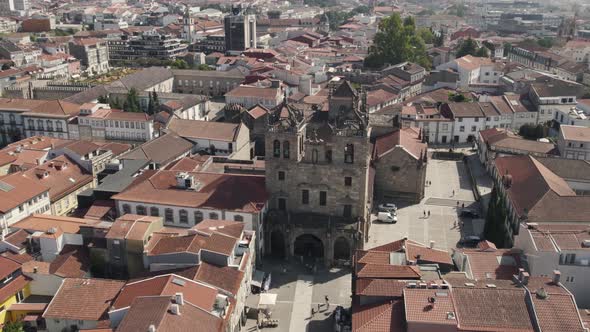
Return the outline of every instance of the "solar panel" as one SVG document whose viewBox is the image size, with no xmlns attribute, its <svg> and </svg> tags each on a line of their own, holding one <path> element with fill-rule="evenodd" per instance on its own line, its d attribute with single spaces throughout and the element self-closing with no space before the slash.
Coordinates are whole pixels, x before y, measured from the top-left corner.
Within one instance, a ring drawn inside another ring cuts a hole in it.
<svg viewBox="0 0 590 332">
<path fill-rule="evenodd" d="M 173 283 L 180 286 L 184 286 L 186 283 L 185 281 L 177 278 L 175 278 L 172 280 L 172 284 Z"/>
<path fill-rule="evenodd" d="M 8 192 L 14 189 L 15 188 L 11 185 L 2 181 L 0 181 L 0 190 L 6 192 Z"/>
</svg>

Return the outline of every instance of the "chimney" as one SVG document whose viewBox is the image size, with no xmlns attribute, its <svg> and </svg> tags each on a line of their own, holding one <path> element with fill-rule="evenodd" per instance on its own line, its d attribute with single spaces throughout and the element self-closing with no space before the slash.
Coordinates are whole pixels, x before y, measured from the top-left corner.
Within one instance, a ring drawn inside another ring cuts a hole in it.
<svg viewBox="0 0 590 332">
<path fill-rule="evenodd" d="M 175 295 L 175 303 L 179 305 L 184 305 L 184 302 L 183 293 L 179 292 L 178 291 Z"/>
<path fill-rule="evenodd" d="M 271 88 L 279 88 L 280 86 L 280 80 L 271 80 Z"/>
<path fill-rule="evenodd" d="M 180 315 L 180 309 L 178 304 L 171 304 L 171 305 L 170 309 L 172 314 L 175 315 Z"/>
<path fill-rule="evenodd" d="M 518 280 L 521 281 L 522 281 L 523 277 L 523 273 L 525 272 L 524 268 L 519 268 L 518 271 Z"/>
<path fill-rule="evenodd" d="M 155 325 L 151 324 L 150 326 L 149 324 L 148 331 L 149 332 L 156 332 L 156 328 Z"/>
<path fill-rule="evenodd" d="M 38 268 L 39 267 L 35 266 L 33 268 L 33 273 L 37 273 L 38 272 Z"/>
<path fill-rule="evenodd" d="M 430 243 L 430 247 L 429 245 L 430 249 L 434 249 L 435 241 L 431 240 Z"/>
<path fill-rule="evenodd" d="M 555 284 L 559 284 L 561 276 L 561 274 L 559 270 L 554 270 L 553 273 L 553 283 Z"/>
</svg>

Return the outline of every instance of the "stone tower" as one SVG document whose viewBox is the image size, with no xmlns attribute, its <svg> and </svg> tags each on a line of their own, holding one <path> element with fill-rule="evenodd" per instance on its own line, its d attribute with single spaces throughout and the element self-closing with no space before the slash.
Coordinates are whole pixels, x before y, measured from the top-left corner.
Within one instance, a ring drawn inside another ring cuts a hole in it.
<svg viewBox="0 0 590 332">
<path fill-rule="evenodd" d="M 367 223 L 372 197 L 372 179 L 373 173 L 370 163 L 372 151 L 369 140 L 370 132 L 367 116 L 361 96 L 347 81 L 334 89 L 330 97 L 328 111 L 316 107 L 307 110 L 304 105 L 289 104 L 287 97 L 283 103 L 271 111 L 265 143 L 266 182 L 269 195 L 269 217 L 265 232 L 266 252 L 290 257 L 299 256 L 330 264 L 336 261 L 350 259 L 353 248 L 362 248 L 364 241 L 362 234 L 367 234 Z"/>
</svg>

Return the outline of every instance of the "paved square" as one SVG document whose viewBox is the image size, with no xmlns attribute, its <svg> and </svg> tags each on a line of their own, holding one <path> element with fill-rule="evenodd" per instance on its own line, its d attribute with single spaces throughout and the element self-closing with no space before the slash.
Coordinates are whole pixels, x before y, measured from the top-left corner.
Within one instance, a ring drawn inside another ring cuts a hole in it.
<svg viewBox="0 0 590 332">
<path fill-rule="evenodd" d="M 425 198 L 418 204 L 404 206 L 402 202 L 392 202 L 400 207 L 398 211 L 398 222 L 394 224 L 386 224 L 375 222 L 371 225 L 370 238 L 365 248 L 370 248 L 397 240 L 405 236 L 413 240 L 426 244 L 433 240 L 437 248 L 445 249 L 454 248 L 461 237 L 459 228 L 454 225 L 457 220 L 457 201 L 467 206 L 473 203 L 474 199 L 466 167 L 462 161 L 444 161 L 430 159 L 427 168 L 427 180 L 433 183 L 426 187 Z M 287 262 L 266 258 L 264 262 L 263 270 L 272 273 L 272 279 L 270 293 L 277 293 L 277 303 L 272 312 L 272 318 L 279 320 L 279 326 L 271 330 L 281 332 L 332 331 L 334 326 L 332 312 L 338 304 L 346 308 L 351 306 L 351 277 L 350 268 L 322 270 L 315 273 L 299 262 Z M 256 320 L 249 319 L 245 328 L 246 331 L 256 331 Z M 255 307 L 257 296 L 252 294 L 248 300 L 249 305 Z M 331 305 L 326 309 L 324 298 L 327 294 Z M 316 312 L 320 304 L 320 311 L 311 316 L 312 307 Z M 424 213 L 430 211 L 430 217 L 424 217 Z M 285 267 L 287 272 L 283 273 Z"/>
</svg>

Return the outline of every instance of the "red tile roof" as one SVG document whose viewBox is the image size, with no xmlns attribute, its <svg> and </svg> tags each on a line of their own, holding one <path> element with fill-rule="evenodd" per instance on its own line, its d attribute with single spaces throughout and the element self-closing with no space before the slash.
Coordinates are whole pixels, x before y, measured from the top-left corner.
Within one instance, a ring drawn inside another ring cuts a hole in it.
<svg viewBox="0 0 590 332">
<path fill-rule="evenodd" d="M 388 302 L 359 306 L 353 306 L 352 325 L 352 332 L 384 332 L 405 331 L 404 316 L 404 303 L 402 299 Z"/>
<path fill-rule="evenodd" d="M 391 279 L 376 279 L 364 278 L 362 279 L 357 279 L 356 281 L 355 294 L 362 296 L 390 297 L 403 297 L 403 289 L 406 289 L 407 281 Z"/>
<path fill-rule="evenodd" d="M 264 176 L 225 174 L 199 173 L 189 172 L 202 187 L 198 190 L 187 190 L 177 188 L 176 171 L 160 171 L 147 180 L 112 197 L 116 200 L 149 203 L 198 208 L 207 208 L 246 212 L 251 213 L 260 211 L 266 202 L 268 197 L 265 186 L 265 180 Z M 249 195 L 242 195 L 247 191 Z"/>
<path fill-rule="evenodd" d="M 178 293 L 183 293 L 185 302 L 190 303 L 207 311 L 211 311 L 215 302 L 216 296 L 218 292 L 215 288 L 174 274 L 169 274 L 132 282 L 128 283 L 124 286 L 114 302 L 113 307 L 117 309 L 124 308 L 130 306 L 134 299 L 141 296 L 158 296 L 163 295 L 172 296 Z"/>
<path fill-rule="evenodd" d="M 456 251 L 464 253 L 467 257 L 472 278 L 477 280 L 496 279 L 500 279 L 511 280 L 513 275 L 518 274 L 518 269 L 520 266 L 520 260 L 518 254 L 506 249 L 500 249 L 493 251 L 484 251 L 477 249 L 459 249 Z"/>
<path fill-rule="evenodd" d="M 454 313 L 455 309 L 453 303 L 453 293 L 449 290 L 406 288 L 404 292 L 405 317 L 408 324 L 415 323 L 428 323 L 442 325 L 456 325 L 457 321 L 449 317 L 448 313 Z M 435 304 L 429 302 L 429 298 L 435 298 Z"/>
<path fill-rule="evenodd" d="M 119 292 L 124 285 L 123 281 L 100 279 L 91 279 L 67 278 L 64 281 L 43 315 L 44 318 L 98 321 L 105 316 L 108 309 Z"/>
<path fill-rule="evenodd" d="M 23 204 L 37 196 L 49 191 L 49 187 L 42 184 L 37 181 L 24 177 L 19 173 L 14 173 L 0 178 L 0 182 L 7 190 L 0 190 L 0 212 L 6 213 L 22 204 Z"/>
<path fill-rule="evenodd" d="M 524 289 L 520 288 L 507 289 L 489 288 L 455 287 L 452 291 L 453 294 L 452 299 L 453 301 L 459 328 L 470 331 L 534 331 L 525 300 L 526 293 Z"/>
<path fill-rule="evenodd" d="M 369 264 L 365 264 L 361 263 L 356 265 L 356 276 L 359 278 L 379 278 L 402 279 L 421 279 L 421 274 L 420 270 L 417 266 L 399 265 L 391 265 Z"/>
<path fill-rule="evenodd" d="M 427 144 L 422 142 L 419 138 L 419 128 L 403 128 L 377 138 L 375 145 L 375 156 L 377 159 L 392 151 L 397 147 L 401 147 L 415 159 L 419 159 L 422 154 L 426 152 Z"/>
</svg>

